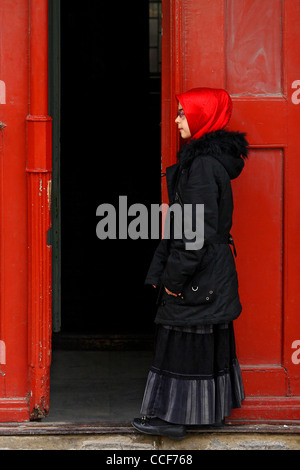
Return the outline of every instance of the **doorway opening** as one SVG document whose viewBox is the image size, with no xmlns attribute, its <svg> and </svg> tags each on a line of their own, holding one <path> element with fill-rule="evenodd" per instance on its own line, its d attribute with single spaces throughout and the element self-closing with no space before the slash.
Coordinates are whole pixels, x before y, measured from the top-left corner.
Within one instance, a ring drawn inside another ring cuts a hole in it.
<svg viewBox="0 0 300 470">
<path fill-rule="evenodd" d="M 50 380 L 50 413 L 47 419 L 66 420 L 70 419 L 116 421 L 124 420 L 133 407 L 139 409 L 142 392 L 151 358 L 154 332 L 155 291 L 144 286 L 144 280 L 158 240 L 144 239 L 99 239 L 95 234 L 95 211 L 100 204 L 110 204 L 118 210 L 119 196 L 126 196 L 128 206 L 139 202 L 150 209 L 150 204 L 161 204 L 160 112 L 161 108 L 161 45 L 160 40 L 161 2 L 144 0 L 117 4 L 90 0 L 84 6 L 53 0 L 49 5 L 49 102 L 53 125 L 52 249 L 53 255 L 53 355 Z M 125 397 L 122 410 L 118 410 L 119 397 Z M 101 402 L 102 410 L 96 407 Z"/>
</svg>

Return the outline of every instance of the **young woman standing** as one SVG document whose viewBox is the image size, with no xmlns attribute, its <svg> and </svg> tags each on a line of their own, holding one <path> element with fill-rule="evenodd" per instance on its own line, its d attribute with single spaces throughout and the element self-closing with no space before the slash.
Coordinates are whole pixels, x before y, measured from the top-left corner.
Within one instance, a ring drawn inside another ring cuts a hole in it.
<svg viewBox="0 0 300 470">
<path fill-rule="evenodd" d="M 132 424 L 140 432 L 177 438 L 185 437 L 187 426 L 223 426 L 225 416 L 230 416 L 232 408 L 240 407 L 245 395 L 238 361 L 236 355 L 233 322 L 242 311 L 238 290 L 238 282 L 234 258 L 235 248 L 231 234 L 233 207 L 231 180 L 239 176 L 244 167 L 244 161 L 248 152 L 248 145 L 244 134 L 226 130 L 232 111 L 232 101 L 226 90 L 206 88 L 196 88 L 177 96 L 178 104 L 178 115 L 175 121 L 182 138 L 186 141 L 178 153 L 178 163 L 166 169 L 167 183 L 170 207 L 174 204 L 180 204 L 183 212 L 187 203 L 195 209 L 197 204 L 204 204 L 204 245 L 200 248 L 188 249 L 189 240 L 184 231 L 180 239 L 173 237 L 163 238 L 156 249 L 145 283 L 158 287 L 159 292 L 156 319 L 157 328 L 154 359 L 148 377 L 141 409 L 142 418 L 135 418 Z M 197 227 L 196 213 L 194 209 L 190 226 Z"/>
</svg>

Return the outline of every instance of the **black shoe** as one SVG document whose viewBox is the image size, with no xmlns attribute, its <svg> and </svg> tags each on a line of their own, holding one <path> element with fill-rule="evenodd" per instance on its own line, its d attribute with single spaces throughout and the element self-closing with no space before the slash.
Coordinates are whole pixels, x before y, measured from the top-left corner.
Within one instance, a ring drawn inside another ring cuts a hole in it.
<svg viewBox="0 0 300 470">
<path fill-rule="evenodd" d="M 210 426 L 213 428 L 224 428 L 225 426 L 225 419 L 224 419 L 219 422 L 214 423 Z"/>
<path fill-rule="evenodd" d="M 164 436 L 175 439 L 180 439 L 184 438 L 186 434 L 186 430 L 185 426 L 169 423 L 158 418 L 153 418 L 144 417 L 140 418 L 135 418 L 132 423 L 133 427 L 139 431 L 147 434 Z"/>
</svg>

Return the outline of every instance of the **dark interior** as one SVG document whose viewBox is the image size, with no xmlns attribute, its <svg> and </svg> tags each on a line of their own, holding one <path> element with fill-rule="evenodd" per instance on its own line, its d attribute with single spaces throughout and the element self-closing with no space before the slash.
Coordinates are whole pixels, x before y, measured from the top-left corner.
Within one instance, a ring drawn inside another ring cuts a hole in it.
<svg viewBox="0 0 300 470">
<path fill-rule="evenodd" d="M 84 4 L 61 2 L 61 156 L 62 284 L 62 333 L 99 334 L 144 334 L 153 332 L 155 308 L 155 290 L 143 284 L 153 252 L 159 241 L 147 239 L 99 240 L 95 234 L 99 217 L 94 218 L 97 207 L 103 203 L 111 203 L 118 210 L 120 196 L 127 196 L 128 207 L 134 203 L 142 203 L 150 209 L 150 203 L 161 203 L 160 173 L 161 169 L 160 146 L 160 74 L 151 75 L 149 69 L 149 6 L 147 0 L 137 0 L 127 3 L 104 2 L 90 0 Z"/>
</svg>

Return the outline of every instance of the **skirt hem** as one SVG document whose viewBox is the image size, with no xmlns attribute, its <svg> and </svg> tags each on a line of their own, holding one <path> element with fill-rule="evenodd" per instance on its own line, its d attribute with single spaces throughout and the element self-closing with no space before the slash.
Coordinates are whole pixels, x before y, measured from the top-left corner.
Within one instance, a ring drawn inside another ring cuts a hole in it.
<svg viewBox="0 0 300 470">
<path fill-rule="evenodd" d="M 141 415 L 154 416 L 174 424 L 191 425 L 198 425 L 213 424 L 222 421 L 225 417 L 229 417 L 233 408 L 241 408 L 245 396 L 241 374 L 238 361 L 235 357 L 227 370 L 209 377 L 181 376 L 152 368 L 149 373 L 141 409 Z"/>
</svg>

